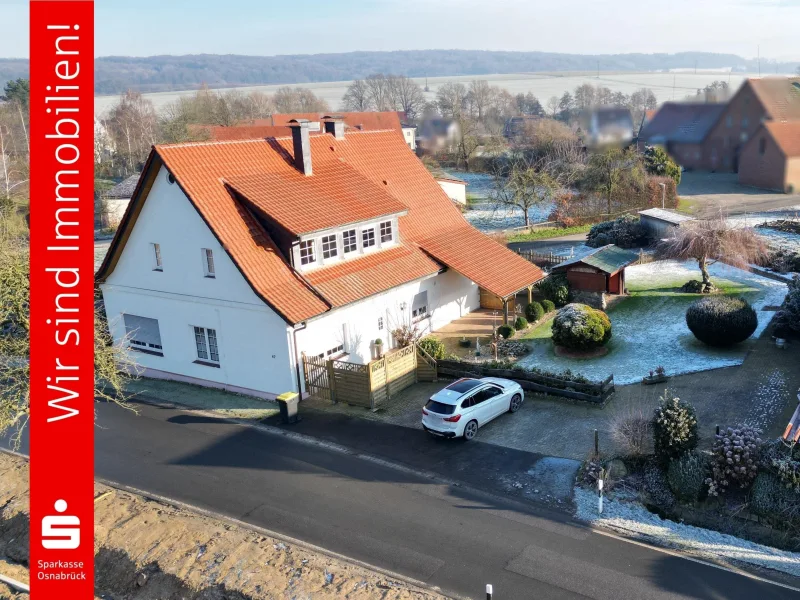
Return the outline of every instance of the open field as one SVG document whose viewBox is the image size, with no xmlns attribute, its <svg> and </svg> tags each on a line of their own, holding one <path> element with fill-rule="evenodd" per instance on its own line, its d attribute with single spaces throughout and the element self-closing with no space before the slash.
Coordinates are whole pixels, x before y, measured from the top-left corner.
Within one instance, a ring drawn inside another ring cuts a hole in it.
<svg viewBox="0 0 800 600">
<path fill-rule="evenodd" d="M 549 97 L 561 95 L 584 83 L 606 86 L 614 91 L 620 91 L 628 94 L 644 86 L 652 89 L 660 102 L 671 100 L 679 100 L 716 80 L 726 80 L 736 89 L 746 77 L 757 76 L 755 74 L 706 71 L 694 73 L 678 72 L 600 72 L 599 79 L 597 73 L 553 72 L 435 77 L 428 78 L 429 91 L 425 95 L 427 100 L 434 100 L 437 89 L 447 82 L 468 82 L 474 79 L 486 79 L 493 85 L 505 88 L 513 94 L 532 92 L 544 104 Z M 338 109 L 350 81 L 295 84 L 309 89 L 327 101 L 334 110 Z M 194 90 L 144 94 L 159 109 L 182 96 L 192 94 Z M 101 115 L 117 101 L 118 96 L 95 96 L 95 113 Z M 255 90 L 272 93 L 282 85 L 265 85 L 237 88 L 244 92 Z M 421 86 L 425 86 L 425 78 L 415 78 Z"/>
</svg>

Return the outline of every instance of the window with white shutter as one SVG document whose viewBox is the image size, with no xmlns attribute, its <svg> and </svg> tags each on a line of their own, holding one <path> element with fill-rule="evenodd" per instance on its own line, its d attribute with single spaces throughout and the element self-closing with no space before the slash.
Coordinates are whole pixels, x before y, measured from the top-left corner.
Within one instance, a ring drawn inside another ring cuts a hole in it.
<svg viewBox="0 0 800 600">
<path fill-rule="evenodd" d="M 154 355 L 163 356 L 163 349 L 161 341 L 158 320 L 156 319 L 127 314 L 122 314 L 126 332 L 126 337 L 129 347 L 134 350 Z"/>
</svg>

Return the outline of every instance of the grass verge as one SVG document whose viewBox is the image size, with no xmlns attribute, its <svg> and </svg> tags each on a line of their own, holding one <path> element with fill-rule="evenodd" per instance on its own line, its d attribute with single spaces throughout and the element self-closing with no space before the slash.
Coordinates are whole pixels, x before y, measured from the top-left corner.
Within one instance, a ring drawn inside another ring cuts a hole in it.
<svg viewBox="0 0 800 600">
<path fill-rule="evenodd" d="M 590 229 L 592 225 L 580 225 L 571 227 L 557 227 L 536 229 L 531 231 L 512 234 L 507 239 L 508 242 L 516 242 L 533 241 L 583 233 L 587 233 Z"/>
</svg>

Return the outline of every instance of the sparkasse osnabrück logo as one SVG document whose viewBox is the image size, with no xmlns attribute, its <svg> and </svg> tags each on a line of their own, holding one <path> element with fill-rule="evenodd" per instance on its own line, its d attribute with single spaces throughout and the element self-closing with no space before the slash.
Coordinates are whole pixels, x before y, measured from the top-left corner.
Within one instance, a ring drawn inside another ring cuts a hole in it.
<svg viewBox="0 0 800 600">
<path fill-rule="evenodd" d="M 76 515 L 55 515 L 47 516 L 42 519 L 42 546 L 46 549 L 77 549 L 80 544 L 80 520 Z M 53 506 L 58 513 L 64 513 L 68 506 L 66 501 L 62 499 L 58 499 Z"/>
</svg>

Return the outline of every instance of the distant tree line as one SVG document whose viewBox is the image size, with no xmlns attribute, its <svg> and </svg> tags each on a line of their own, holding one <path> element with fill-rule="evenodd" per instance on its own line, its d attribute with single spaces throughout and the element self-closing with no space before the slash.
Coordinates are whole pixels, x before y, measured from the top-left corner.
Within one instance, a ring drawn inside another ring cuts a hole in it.
<svg viewBox="0 0 800 600">
<path fill-rule="evenodd" d="M 568 71 L 579 72 L 595 72 L 599 64 L 603 71 L 655 71 L 676 68 L 719 68 L 734 67 L 743 71 L 753 72 L 758 68 L 757 61 L 729 54 L 706 53 L 585 55 L 541 52 L 517 52 L 462 50 L 419 50 L 387 52 L 359 52 L 307 55 L 288 55 L 264 57 L 233 55 L 203 55 L 132 57 L 98 57 L 95 64 L 95 91 L 99 94 L 119 94 L 131 89 L 143 92 L 193 89 L 205 84 L 213 88 L 265 84 L 286 84 L 363 79 L 375 72 L 392 73 L 412 77 L 540 72 Z M 29 68 L 27 59 L 0 59 L 0 87 L 10 80 L 29 77 Z M 760 59 L 763 72 L 788 74 L 795 71 L 797 64 Z"/>
</svg>

